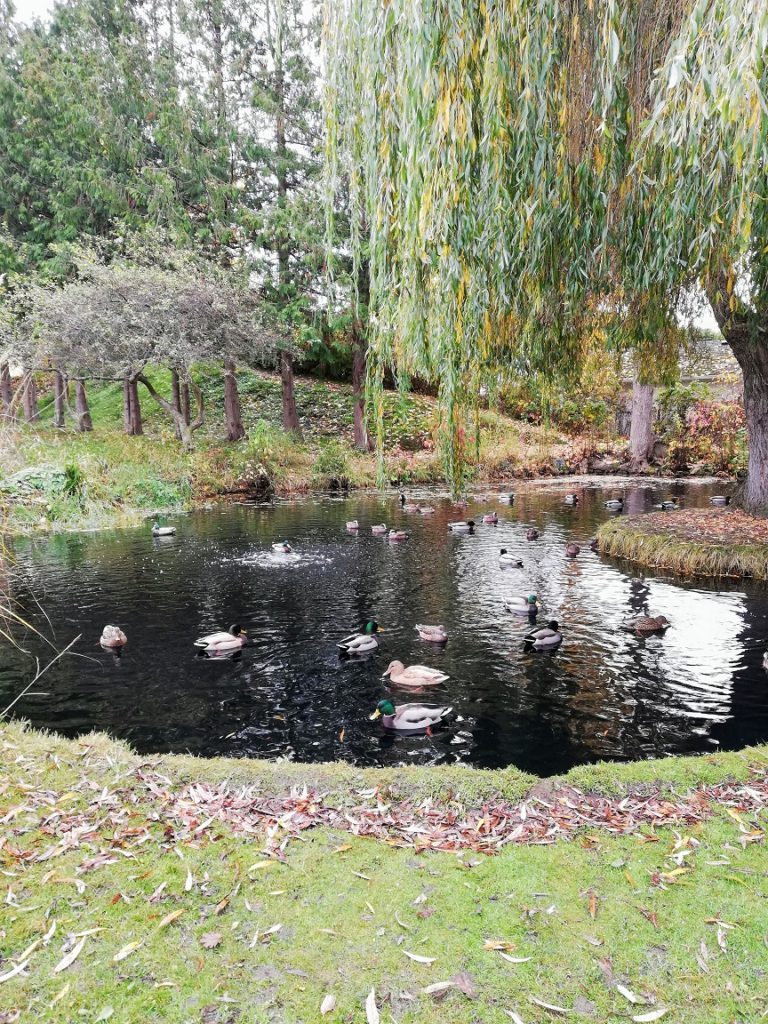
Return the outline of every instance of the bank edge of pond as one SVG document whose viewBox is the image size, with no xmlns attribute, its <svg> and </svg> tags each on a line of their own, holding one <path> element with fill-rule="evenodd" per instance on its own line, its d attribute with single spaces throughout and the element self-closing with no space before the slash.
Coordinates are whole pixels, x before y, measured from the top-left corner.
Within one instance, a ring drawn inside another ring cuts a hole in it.
<svg viewBox="0 0 768 1024">
<path fill-rule="evenodd" d="M 768 768 L 768 743 L 733 751 L 626 762 L 601 762 L 575 767 L 562 776 L 540 778 L 512 766 L 502 769 L 479 769 L 466 765 L 417 766 L 361 768 L 343 761 L 316 763 L 167 754 L 137 755 L 125 741 L 116 740 L 103 733 L 90 733 L 72 741 L 53 732 L 37 730 L 26 722 L 12 721 L 0 724 L 1 742 L 33 756 L 72 757 L 91 750 L 125 772 L 147 763 L 179 785 L 202 782 L 214 785 L 249 786 L 261 795 L 284 796 L 300 787 L 326 794 L 327 800 L 343 805 L 355 802 L 360 791 L 376 789 L 388 800 L 416 803 L 426 800 L 477 807 L 496 799 L 513 802 L 546 794 L 561 785 L 573 786 L 582 791 L 608 796 L 619 796 L 648 787 L 671 793 L 726 781 L 747 782 L 756 768 Z"/>
<path fill-rule="evenodd" d="M 597 530 L 598 549 L 601 554 L 623 558 L 648 568 L 665 570 L 689 576 L 768 579 L 768 521 L 746 515 L 738 510 L 712 509 L 692 509 L 616 518 L 605 523 Z"/>
</svg>

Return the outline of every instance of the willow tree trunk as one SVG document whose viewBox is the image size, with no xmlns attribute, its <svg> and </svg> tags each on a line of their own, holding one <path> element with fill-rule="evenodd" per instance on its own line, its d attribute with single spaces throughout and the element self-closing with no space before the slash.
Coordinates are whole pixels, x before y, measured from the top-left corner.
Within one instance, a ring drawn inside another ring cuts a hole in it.
<svg viewBox="0 0 768 1024">
<path fill-rule="evenodd" d="M 736 493 L 736 502 L 753 515 L 768 516 L 768 305 L 758 297 L 755 310 L 748 310 L 738 304 L 736 310 L 732 311 L 727 270 L 724 268 L 706 284 L 707 296 L 719 327 L 742 370 L 744 385 L 743 397 L 748 439 L 748 462 L 746 480 Z"/>
<path fill-rule="evenodd" d="M 171 371 L 172 393 L 172 404 L 174 408 L 179 415 L 183 415 L 182 402 L 181 385 L 179 371 L 173 367 Z M 175 421 L 175 430 L 177 438 L 182 438 L 178 426 L 178 421 Z"/>
<path fill-rule="evenodd" d="M 12 419 L 14 415 L 13 403 L 14 404 L 9 365 L 6 361 L 0 364 L 0 404 L 2 407 L 2 413 L 5 418 Z"/>
<path fill-rule="evenodd" d="M 186 426 L 190 426 L 191 422 L 190 399 L 190 389 L 189 382 L 185 380 L 182 385 L 181 390 L 181 415 Z"/>
<path fill-rule="evenodd" d="M 25 422 L 30 423 L 38 420 L 37 389 L 33 374 L 31 370 L 25 370 L 22 381 L 22 403 Z"/>
<path fill-rule="evenodd" d="M 123 427 L 124 433 L 130 436 L 143 435 L 143 427 L 140 402 L 139 398 L 137 377 L 127 374 L 123 378 Z"/>
<path fill-rule="evenodd" d="M 233 359 L 229 356 L 224 359 L 224 376 L 225 380 L 224 395 L 225 420 L 226 424 L 227 436 L 230 441 L 238 441 L 246 436 L 246 432 L 242 422 L 241 406 L 235 372 L 235 364 Z"/>
<path fill-rule="evenodd" d="M 655 440 L 653 429 L 653 409 L 654 389 L 653 385 L 642 383 L 635 379 L 633 386 L 630 435 L 630 467 L 633 472 L 638 472 L 646 468 L 654 446 Z"/>
<path fill-rule="evenodd" d="M 65 420 L 66 382 L 64 376 L 60 370 L 56 369 L 54 372 L 53 383 L 53 394 L 54 408 L 53 425 L 57 428 L 64 428 Z"/>
<path fill-rule="evenodd" d="M 75 412 L 78 424 L 78 428 L 80 432 L 88 432 L 93 430 L 93 425 L 88 403 L 86 390 L 84 382 L 79 379 L 75 381 Z"/>
<path fill-rule="evenodd" d="M 143 373 L 136 376 L 136 380 L 142 383 L 150 395 L 166 413 L 170 415 L 180 434 L 182 442 L 186 447 L 191 447 L 193 432 L 200 428 L 205 422 L 204 409 L 204 399 L 201 389 L 195 384 L 190 385 L 195 396 L 197 408 L 195 419 L 189 424 L 186 420 L 184 414 L 175 408 L 172 401 L 169 401 L 159 394 Z"/>
</svg>

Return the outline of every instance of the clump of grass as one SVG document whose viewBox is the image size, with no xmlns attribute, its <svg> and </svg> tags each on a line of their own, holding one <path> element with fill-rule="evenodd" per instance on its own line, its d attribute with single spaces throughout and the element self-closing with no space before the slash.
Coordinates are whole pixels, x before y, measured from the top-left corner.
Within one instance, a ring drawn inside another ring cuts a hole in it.
<svg viewBox="0 0 768 1024">
<path fill-rule="evenodd" d="M 768 579 L 768 544 L 758 543 L 731 544 L 713 540 L 694 540 L 677 535 L 653 517 L 653 523 L 641 523 L 638 518 L 618 519 L 603 524 L 597 531 L 598 548 L 602 554 L 626 559 L 648 567 L 669 570 L 678 574 L 707 577 L 752 577 L 758 579 Z"/>
</svg>

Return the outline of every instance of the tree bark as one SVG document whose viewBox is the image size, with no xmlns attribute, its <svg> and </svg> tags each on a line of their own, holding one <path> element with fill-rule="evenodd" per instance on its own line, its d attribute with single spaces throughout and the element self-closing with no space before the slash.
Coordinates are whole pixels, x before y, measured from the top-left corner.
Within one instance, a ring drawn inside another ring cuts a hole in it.
<svg viewBox="0 0 768 1024">
<path fill-rule="evenodd" d="M 246 432 L 242 422 L 242 412 L 235 371 L 235 364 L 232 356 L 227 356 L 224 361 L 224 374 L 225 382 L 224 397 L 225 417 L 227 436 L 230 441 L 238 441 L 246 436 Z"/>
<path fill-rule="evenodd" d="M 123 384 L 123 413 L 124 433 L 130 436 L 138 436 L 143 434 L 143 427 L 140 402 L 139 398 L 137 378 L 130 374 L 125 374 Z"/>
<path fill-rule="evenodd" d="M 151 396 L 172 418 L 179 432 L 183 444 L 187 447 L 191 446 L 193 432 L 201 427 L 205 423 L 204 410 L 204 399 L 201 389 L 193 382 L 189 382 L 188 386 L 190 387 L 195 397 L 197 409 L 194 421 L 187 423 L 183 413 L 176 410 L 173 404 L 159 394 L 144 374 L 138 374 L 135 379 L 143 384 Z"/>
<path fill-rule="evenodd" d="M 369 300 L 369 268 L 366 261 L 359 267 L 357 290 L 351 336 L 352 350 L 352 379 L 354 403 L 354 444 L 357 449 L 367 451 L 372 447 L 365 423 L 365 379 L 366 375 L 367 337 L 365 319 Z"/>
<path fill-rule="evenodd" d="M 25 422 L 30 423 L 36 421 L 39 415 L 37 401 L 37 389 L 32 370 L 25 370 L 22 381 L 22 403 Z"/>
<path fill-rule="evenodd" d="M 190 388 L 189 383 L 186 379 L 182 384 L 181 393 L 181 412 L 185 423 L 188 427 L 191 422 Z"/>
<path fill-rule="evenodd" d="M 64 428 L 65 424 L 65 413 L 64 394 L 66 386 L 64 376 L 59 369 L 55 369 L 53 380 L 53 396 L 54 408 L 53 425 L 57 428 Z"/>
<path fill-rule="evenodd" d="M 725 269 L 706 283 L 706 292 L 719 327 L 741 368 L 744 382 L 744 405 L 748 439 L 748 462 L 746 479 L 735 496 L 736 502 L 753 515 L 768 516 L 768 311 L 763 306 L 751 311 L 738 302 L 729 287 L 729 275 Z"/>
<path fill-rule="evenodd" d="M 14 399 L 9 366 L 8 362 L 0 362 L 0 402 L 4 418 L 10 419 L 14 419 Z"/>
<path fill-rule="evenodd" d="M 88 432 L 93 430 L 92 418 L 89 409 L 86 390 L 84 382 L 79 379 L 75 381 L 75 414 L 80 432 Z"/>
<path fill-rule="evenodd" d="M 301 438 L 302 432 L 296 406 L 295 397 L 292 354 L 281 350 L 280 357 L 282 396 L 282 422 L 283 428 Z"/>
<path fill-rule="evenodd" d="M 653 427 L 653 409 L 654 389 L 653 385 L 634 380 L 633 385 L 630 438 L 630 467 L 633 472 L 638 472 L 646 468 L 655 442 Z"/>
<path fill-rule="evenodd" d="M 172 390 L 172 404 L 177 413 L 182 414 L 181 386 L 179 373 L 177 369 L 172 368 L 171 372 Z M 176 435 L 180 439 L 179 427 L 175 425 Z"/>
</svg>

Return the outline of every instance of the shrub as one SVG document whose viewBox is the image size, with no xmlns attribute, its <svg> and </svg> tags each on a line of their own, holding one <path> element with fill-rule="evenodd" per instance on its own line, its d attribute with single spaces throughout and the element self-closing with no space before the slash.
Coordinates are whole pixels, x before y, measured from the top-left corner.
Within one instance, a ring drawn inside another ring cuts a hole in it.
<svg viewBox="0 0 768 1024">
<path fill-rule="evenodd" d="M 318 486 L 334 488 L 345 488 L 349 487 L 350 477 L 348 450 L 340 442 L 331 440 L 324 443 L 315 461 L 315 470 L 313 476 L 313 482 Z"/>
<path fill-rule="evenodd" d="M 674 472 L 679 472 L 694 464 L 702 464 L 708 472 L 741 475 L 746 471 L 747 455 L 747 442 L 744 412 L 741 403 L 736 401 L 723 402 L 705 400 L 696 402 L 688 410 L 684 420 L 680 420 L 671 433 L 667 458 L 668 467 Z"/>
</svg>

